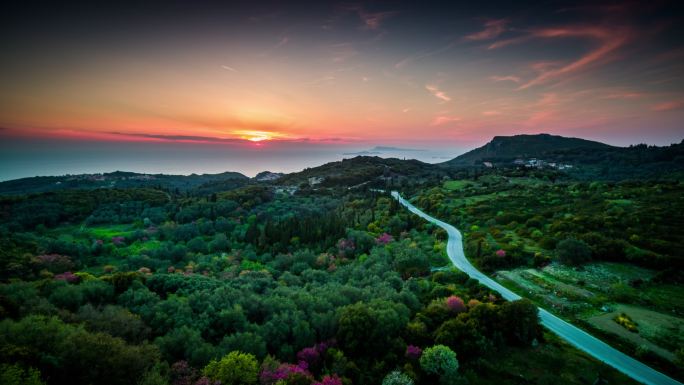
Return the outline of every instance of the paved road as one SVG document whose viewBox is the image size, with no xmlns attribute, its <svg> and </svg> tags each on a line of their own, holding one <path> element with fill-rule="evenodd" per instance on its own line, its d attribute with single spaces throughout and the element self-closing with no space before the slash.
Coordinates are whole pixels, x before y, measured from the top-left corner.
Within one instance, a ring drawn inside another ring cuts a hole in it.
<svg viewBox="0 0 684 385">
<path fill-rule="evenodd" d="M 542 324 L 574 346 L 601 361 L 615 368 L 630 377 L 645 384 L 656 385 L 683 384 L 653 369 L 615 349 L 605 343 L 539 307 L 539 314 Z M 484 285 L 498 292 L 507 300 L 516 300 L 522 298 L 490 278 L 475 268 L 466 258 L 463 250 L 461 233 L 453 226 L 430 216 L 426 214 L 401 197 L 398 192 L 392 191 L 391 195 L 412 212 L 425 219 L 441 227 L 447 231 L 449 237 L 447 247 L 447 254 L 455 266 Z"/>
</svg>

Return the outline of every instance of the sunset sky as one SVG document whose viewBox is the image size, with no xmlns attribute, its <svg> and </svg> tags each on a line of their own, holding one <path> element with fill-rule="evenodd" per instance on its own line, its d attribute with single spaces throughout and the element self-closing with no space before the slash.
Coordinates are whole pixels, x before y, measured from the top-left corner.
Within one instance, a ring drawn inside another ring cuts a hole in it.
<svg viewBox="0 0 684 385">
<path fill-rule="evenodd" d="M 70 148 L 77 152 L 96 143 L 123 148 L 165 145 L 234 149 L 295 148 L 297 152 L 337 148 L 359 149 L 382 145 L 428 149 L 451 149 L 454 155 L 486 142 L 493 136 L 543 132 L 592 139 L 618 145 L 635 143 L 668 144 L 684 139 L 684 22 L 682 8 L 673 2 L 585 2 L 465 2 L 449 6 L 419 2 L 310 2 L 294 5 L 287 2 L 242 2 L 233 5 L 198 1 L 165 1 L 126 6 L 119 1 L 114 5 L 39 5 L 24 1 L 20 7 L 3 9 L 0 65 L 0 148 L 18 154 Z"/>
</svg>

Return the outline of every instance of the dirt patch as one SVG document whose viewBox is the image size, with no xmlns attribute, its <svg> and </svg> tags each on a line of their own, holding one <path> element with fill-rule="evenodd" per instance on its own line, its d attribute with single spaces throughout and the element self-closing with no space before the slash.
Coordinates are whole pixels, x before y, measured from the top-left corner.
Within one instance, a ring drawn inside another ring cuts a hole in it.
<svg viewBox="0 0 684 385">
<path fill-rule="evenodd" d="M 538 278 L 547 282 L 552 285 L 556 291 L 561 292 L 565 292 L 573 295 L 579 297 L 590 298 L 594 296 L 594 293 L 590 291 L 577 286 L 572 285 L 564 283 L 555 279 L 551 276 L 549 276 L 534 269 L 527 269 L 525 273 Z"/>
</svg>

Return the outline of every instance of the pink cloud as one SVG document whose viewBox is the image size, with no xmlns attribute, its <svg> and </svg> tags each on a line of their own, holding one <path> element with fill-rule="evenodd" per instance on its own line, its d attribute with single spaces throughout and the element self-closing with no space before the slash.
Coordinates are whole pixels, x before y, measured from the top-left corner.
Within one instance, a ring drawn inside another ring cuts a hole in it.
<svg viewBox="0 0 684 385">
<path fill-rule="evenodd" d="M 506 19 L 497 19 L 493 20 L 489 20 L 484 23 L 484 30 L 468 35 L 464 37 L 465 40 L 476 41 L 493 39 L 497 37 L 507 30 L 506 25 L 510 22 Z"/>
<path fill-rule="evenodd" d="M 501 115 L 501 112 L 495 110 L 491 110 L 489 111 L 484 111 L 483 110 L 482 115 L 487 116 L 496 116 Z"/>
<path fill-rule="evenodd" d="M 636 99 L 641 98 L 647 96 L 647 94 L 638 92 L 634 92 L 627 91 L 623 92 L 617 92 L 608 94 L 602 97 L 605 99 Z"/>
<path fill-rule="evenodd" d="M 447 102 L 451 101 L 451 99 L 445 92 L 440 90 L 436 85 L 431 85 L 429 84 L 424 87 L 431 93 L 431 94 L 437 98 L 442 100 L 443 102 Z"/>
<path fill-rule="evenodd" d="M 366 12 L 360 9 L 359 15 L 362 20 L 365 24 L 365 28 L 375 30 L 379 28 L 384 20 L 396 14 L 396 12 L 380 12 L 374 13 Z"/>
<path fill-rule="evenodd" d="M 517 88 L 520 90 L 561 79 L 568 75 L 577 73 L 592 66 L 614 60 L 616 51 L 627 43 L 631 38 L 633 34 L 632 30 L 624 27 L 604 26 L 567 26 L 563 27 L 544 28 L 528 31 L 525 35 L 495 42 L 489 45 L 487 49 L 496 49 L 515 44 L 523 43 L 535 39 L 556 39 L 579 38 L 592 40 L 598 43 L 596 47 L 575 60 L 568 63 L 564 63 L 545 61 L 533 63 L 530 68 L 538 74 Z"/>
<path fill-rule="evenodd" d="M 460 121 L 461 119 L 460 117 L 452 116 L 447 116 L 441 115 L 443 116 L 436 116 L 430 124 L 432 126 L 438 126 L 443 125 L 448 123 Z"/>
<path fill-rule="evenodd" d="M 651 110 L 660 112 L 667 111 L 676 110 L 684 108 L 684 100 L 673 100 L 675 101 L 670 101 L 657 104 L 651 107 Z"/>
<path fill-rule="evenodd" d="M 566 28 L 550 28 L 533 31 L 531 36 L 538 38 L 552 39 L 563 38 L 584 38 L 595 40 L 599 45 L 595 48 L 574 61 L 558 67 L 547 66 L 545 67 L 537 65 L 534 69 L 538 70 L 537 76 L 520 86 L 519 89 L 523 89 L 557 80 L 563 77 L 586 69 L 591 66 L 611 61 L 616 57 L 615 52 L 626 43 L 630 39 L 631 31 L 619 28 L 599 27 L 570 27 Z"/>
<path fill-rule="evenodd" d="M 363 28 L 370 30 L 375 30 L 379 29 L 384 21 L 389 18 L 395 15 L 397 12 L 393 11 L 375 12 L 369 12 L 363 7 L 359 5 L 344 5 L 340 7 L 340 8 L 346 11 L 356 12 L 359 17 L 364 24 Z"/>
<path fill-rule="evenodd" d="M 518 44 L 526 41 L 531 39 L 533 37 L 531 36 L 521 36 L 523 37 L 518 37 L 509 39 L 501 40 L 490 44 L 487 48 L 487 49 L 491 50 L 501 48 L 509 45 Z"/>
</svg>

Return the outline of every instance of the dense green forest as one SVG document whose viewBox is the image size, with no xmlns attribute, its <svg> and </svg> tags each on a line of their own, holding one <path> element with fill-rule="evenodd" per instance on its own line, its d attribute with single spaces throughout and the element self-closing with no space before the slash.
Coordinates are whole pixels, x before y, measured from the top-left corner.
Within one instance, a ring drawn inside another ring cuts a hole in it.
<svg viewBox="0 0 684 385">
<path fill-rule="evenodd" d="M 446 256 L 444 232 L 401 209 L 387 194 L 364 188 L 302 188 L 291 194 L 271 185 L 251 184 L 221 192 L 204 194 L 152 188 L 73 189 L 1 198 L 0 257 L 2 280 L 0 287 L 0 360 L 3 366 L 2 383 L 95 384 L 398 384 L 517 383 L 521 378 L 538 383 L 553 383 L 560 372 L 567 383 L 588 383 L 600 378 L 616 383 L 630 383 L 625 377 L 569 347 L 539 327 L 536 307 L 527 300 L 507 302 L 451 267 Z"/>
</svg>

